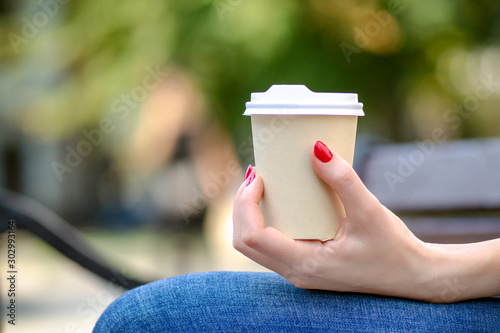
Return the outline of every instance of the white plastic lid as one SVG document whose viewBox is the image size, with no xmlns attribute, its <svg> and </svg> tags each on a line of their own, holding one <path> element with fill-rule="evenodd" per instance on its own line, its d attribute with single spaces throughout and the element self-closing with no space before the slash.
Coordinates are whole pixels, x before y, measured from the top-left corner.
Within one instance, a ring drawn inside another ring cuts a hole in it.
<svg viewBox="0 0 500 333">
<path fill-rule="evenodd" d="M 246 110 L 243 115 L 247 116 L 256 115 L 272 115 L 276 114 L 283 115 L 341 115 L 364 116 L 363 108 L 363 104 L 358 102 L 358 96 L 354 93 L 319 93 L 313 92 L 303 85 L 274 85 L 265 92 L 252 93 L 250 102 L 246 102 Z"/>
</svg>

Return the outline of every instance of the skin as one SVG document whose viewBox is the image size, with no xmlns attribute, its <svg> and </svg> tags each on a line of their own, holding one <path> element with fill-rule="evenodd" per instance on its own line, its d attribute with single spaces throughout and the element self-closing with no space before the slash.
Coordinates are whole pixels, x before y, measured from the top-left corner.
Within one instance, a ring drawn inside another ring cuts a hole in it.
<svg viewBox="0 0 500 333">
<path fill-rule="evenodd" d="M 476 298 L 500 295 L 500 239 L 468 244 L 436 244 L 424 243 L 415 236 L 398 217 L 380 203 L 374 195 L 369 192 L 351 166 L 335 153 L 329 162 L 323 163 L 311 151 L 311 162 L 316 172 L 339 196 L 346 210 L 346 216 L 334 240 L 323 241 L 290 239 L 272 227 L 266 227 L 259 203 L 264 192 L 264 183 L 258 174 L 248 185 L 245 180 L 236 194 L 233 211 L 233 246 L 246 256 L 282 276 L 299 288 L 368 293 L 407 298 L 426 302 L 447 303 Z"/>
</svg>

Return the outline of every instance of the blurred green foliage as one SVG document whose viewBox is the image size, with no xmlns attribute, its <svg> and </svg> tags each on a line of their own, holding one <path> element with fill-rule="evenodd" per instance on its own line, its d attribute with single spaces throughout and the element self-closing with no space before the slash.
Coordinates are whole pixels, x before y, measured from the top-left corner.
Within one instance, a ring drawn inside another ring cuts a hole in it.
<svg viewBox="0 0 500 333">
<path fill-rule="evenodd" d="M 500 119 L 497 105 L 500 89 L 494 82 L 500 81 L 500 7 L 496 0 L 389 0 L 385 1 L 299 0 L 192 0 L 116 1 L 48 0 L 21 4 L 4 1 L 0 25 L 1 44 L 0 71 L 3 77 L 0 109 L 2 121 L 47 138 L 69 137 L 83 128 L 95 126 L 121 94 L 140 84 L 149 68 L 179 66 L 192 72 L 198 80 L 207 98 L 211 114 L 231 132 L 237 141 L 247 138 L 250 132 L 249 121 L 241 115 L 251 92 L 267 90 L 274 83 L 306 84 L 313 91 L 357 92 L 365 107 L 366 117 L 360 123 L 361 130 L 396 140 L 411 140 L 429 137 L 433 128 L 443 128 L 450 138 L 499 135 Z M 464 107 L 488 76 L 492 74 L 490 94 L 468 109 Z M 456 103 L 463 105 L 464 112 L 452 111 Z"/>
</svg>

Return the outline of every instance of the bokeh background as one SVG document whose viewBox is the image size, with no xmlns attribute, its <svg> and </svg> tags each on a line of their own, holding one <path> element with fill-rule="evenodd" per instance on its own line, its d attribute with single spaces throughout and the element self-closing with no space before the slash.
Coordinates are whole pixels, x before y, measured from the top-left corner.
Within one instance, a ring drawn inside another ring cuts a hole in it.
<svg viewBox="0 0 500 333">
<path fill-rule="evenodd" d="M 253 161 L 250 121 L 241 115 L 251 92 L 267 90 L 272 84 L 304 84 L 314 91 L 357 92 L 367 114 L 359 123 L 358 131 L 361 137 L 390 143 L 432 139 L 432 129 L 442 128 L 448 140 L 500 136 L 500 4 L 493 0 L 357 0 L 279 0 L 103 1 L 51 0 L 29 1 L 0 0 L 0 187 L 27 195 L 50 208 L 84 233 L 88 240 L 111 264 L 131 275 L 146 280 L 210 269 L 259 269 L 230 251 L 230 215 L 232 198 L 247 165 Z M 21 269 L 18 333 L 34 324 L 39 332 L 88 331 L 106 305 L 121 293 L 66 260 L 38 240 L 20 231 L 18 235 Z M 89 302 L 89 294 L 98 301 Z"/>
</svg>

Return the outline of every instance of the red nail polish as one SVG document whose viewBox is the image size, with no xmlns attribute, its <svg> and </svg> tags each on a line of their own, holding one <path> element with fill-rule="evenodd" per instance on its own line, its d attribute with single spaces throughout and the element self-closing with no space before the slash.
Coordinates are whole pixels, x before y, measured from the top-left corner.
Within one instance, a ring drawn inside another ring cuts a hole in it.
<svg viewBox="0 0 500 333">
<path fill-rule="evenodd" d="M 247 179 L 252 171 L 252 166 L 253 165 L 249 164 L 245 174 L 245 180 Z"/>
<path fill-rule="evenodd" d="M 252 170 L 247 180 L 246 181 L 246 186 L 248 186 L 252 183 L 256 176 L 254 172 Z"/>
<path fill-rule="evenodd" d="M 317 141 L 314 147 L 314 153 L 317 158 L 322 162 L 325 163 L 330 161 L 333 157 L 333 155 L 329 149 L 325 144 L 320 141 Z"/>
</svg>

